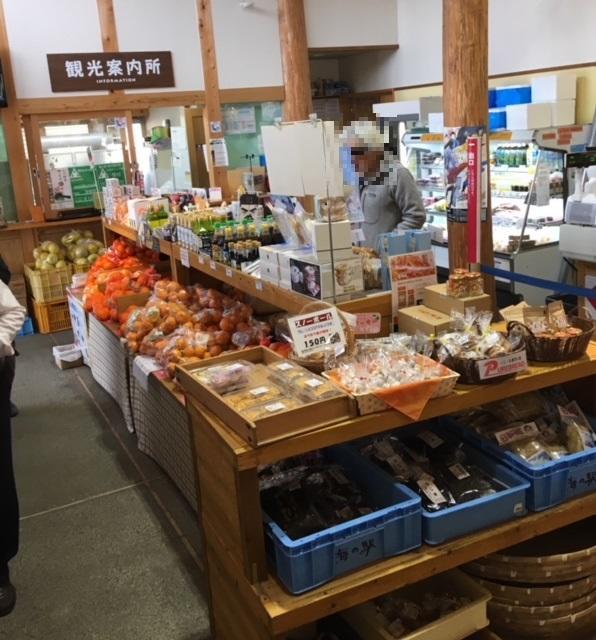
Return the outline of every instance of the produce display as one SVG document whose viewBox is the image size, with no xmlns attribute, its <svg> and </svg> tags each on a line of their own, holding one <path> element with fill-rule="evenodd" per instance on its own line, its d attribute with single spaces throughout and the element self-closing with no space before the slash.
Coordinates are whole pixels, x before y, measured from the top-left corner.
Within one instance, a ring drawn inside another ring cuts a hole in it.
<svg viewBox="0 0 596 640">
<path fill-rule="evenodd" d="M 124 296 L 135 294 L 150 294 L 155 283 L 160 277 L 153 265 L 159 260 L 159 255 L 147 249 L 138 247 L 131 242 L 123 239 L 117 239 L 108 250 L 95 261 L 89 272 L 83 295 L 83 302 L 86 310 L 93 313 L 101 321 L 119 321 L 120 317 L 116 301 Z"/>
<path fill-rule="evenodd" d="M 331 527 L 371 513 L 373 509 L 369 507 L 367 497 L 361 489 L 348 478 L 340 465 L 327 463 L 315 454 L 307 457 L 287 460 L 262 470 L 259 477 L 261 501 L 264 512 L 278 524 L 291 539 L 299 539 Z"/>
<path fill-rule="evenodd" d="M 56 269 L 63 269 L 70 264 L 74 264 L 82 270 L 87 270 L 106 251 L 101 241 L 94 239 L 92 231 L 87 230 L 82 232 L 72 231 L 62 237 L 61 244 L 51 241 L 45 241 L 32 251 L 35 260 L 34 269 L 40 271 L 48 271 Z"/>
<path fill-rule="evenodd" d="M 228 365 L 221 365 L 200 369 L 194 373 L 199 382 L 221 395 L 224 401 L 248 419 L 252 421 L 299 407 L 304 404 L 340 396 L 341 392 L 333 383 L 293 363 L 286 361 L 274 362 L 268 365 L 238 361 Z"/>
<path fill-rule="evenodd" d="M 198 285 L 186 288 L 171 280 L 161 280 L 155 283 L 153 294 L 144 307 L 131 308 L 121 316 L 121 334 L 127 341 L 131 352 L 154 357 L 167 371 L 170 377 L 174 376 L 176 365 L 190 360 L 203 359 L 217 356 L 226 351 L 257 345 L 270 333 L 269 325 L 253 318 L 253 309 L 240 300 L 238 291 L 233 296 Z"/>
<path fill-rule="evenodd" d="M 530 464 L 538 466 L 563 457 L 596 447 L 596 434 L 590 422 L 575 401 L 571 402 L 562 388 L 557 387 L 510 398 L 506 400 L 484 406 L 471 412 L 458 416 L 458 421 L 476 430 L 479 434 L 495 443 L 500 447 L 517 455 Z"/>
<path fill-rule="evenodd" d="M 428 625 L 441 618 L 470 604 L 471 598 L 444 591 L 426 591 L 420 600 L 416 600 L 402 596 L 398 591 L 377 598 L 374 602 L 380 621 L 388 633 L 394 638 L 400 638 Z"/>
<path fill-rule="evenodd" d="M 468 461 L 465 453 L 462 449 L 447 442 L 436 433 L 428 429 L 423 429 L 412 436 L 404 437 L 394 434 L 384 436 L 363 447 L 361 453 L 389 473 L 399 482 L 408 486 L 421 496 L 423 507 L 430 512 L 434 512 L 478 498 L 494 494 L 505 487 L 490 477 L 480 469 Z"/>
</svg>

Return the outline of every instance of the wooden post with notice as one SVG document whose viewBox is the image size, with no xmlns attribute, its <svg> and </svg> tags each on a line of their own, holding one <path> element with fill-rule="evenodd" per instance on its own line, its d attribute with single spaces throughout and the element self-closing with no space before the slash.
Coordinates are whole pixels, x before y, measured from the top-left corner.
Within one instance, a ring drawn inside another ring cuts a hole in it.
<svg viewBox="0 0 596 640">
<path fill-rule="evenodd" d="M 205 90 L 205 108 L 204 112 L 205 124 L 205 142 L 207 146 L 209 162 L 208 166 L 210 187 L 221 187 L 224 199 L 229 196 L 227 166 L 217 166 L 212 149 L 212 140 L 224 139 L 222 110 L 221 105 L 213 23 L 212 8 L 211 0 L 197 0 L 197 5 Z"/>
<path fill-rule="evenodd" d="M 488 139 L 488 0 L 443 0 L 443 103 L 445 127 L 483 127 Z M 449 269 L 468 268 L 468 228 L 466 213 L 458 216 L 451 215 L 448 222 Z M 481 264 L 492 266 L 494 262 L 490 194 L 489 162 L 486 168 L 487 203 L 485 217 L 480 224 Z M 495 299 L 495 285 L 493 277 L 484 277 L 485 291 Z"/>
</svg>

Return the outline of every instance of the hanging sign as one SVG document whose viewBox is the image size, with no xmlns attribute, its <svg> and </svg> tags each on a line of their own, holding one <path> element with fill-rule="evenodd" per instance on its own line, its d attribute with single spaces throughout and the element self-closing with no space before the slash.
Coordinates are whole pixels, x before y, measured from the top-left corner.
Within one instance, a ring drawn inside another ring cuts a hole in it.
<svg viewBox="0 0 596 640">
<path fill-rule="evenodd" d="M 294 344 L 294 351 L 299 358 L 305 358 L 330 346 L 334 346 L 337 352 L 344 352 L 346 341 L 345 335 L 337 309 L 331 307 L 330 309 L 294 316 L 288 320 L 289 328 Z"/>
<path fill-rule="evenodd" d="M 47 54 L 51 86 L 53 92 L 108 90 L 130 88 L 146 88 L 175 87 L 171 51 L 149 51 L 147 52 L 131 52 Z"/>
<path fill-rule="evenodd" d="M 468 166 L 467 170 L 468 178 L 468 262 L 471 264 L 479 264 L 481 261 L 480 257 L 481 227 L 481 183 L 481 139 L 477 136 L 472 136 L 468 139 L 467 150 L 467 158 Z"/>
</svg>

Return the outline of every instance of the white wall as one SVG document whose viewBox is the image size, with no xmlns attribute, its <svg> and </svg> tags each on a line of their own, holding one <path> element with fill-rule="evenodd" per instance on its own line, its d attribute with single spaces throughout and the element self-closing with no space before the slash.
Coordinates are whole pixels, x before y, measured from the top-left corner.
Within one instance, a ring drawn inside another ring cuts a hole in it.
<svg viewBox="0 0 596 640">
<path fill-rule="evenodd" d="M 489 74 L 502 74 L 547 67 L 577 64 L 596 61 L 596 0 L 489 0 Z M 399 51 L 389 54 L 371 54 L 343 59 L 340 64 L 342 77 L 352 83 L 357 92 L 442 82 L 442 0 L 397 0 Z"/>
<path fill-rule="evenodd" d="M 397 9 L 396 0 L 305 0 L 305 10 L 308 46 L 313 48 L 324 47 L 330 47 L 372 45 L 384 45 L 397 43 Z"/>
<path fill-rule="evenodd" d="M 201 52 L 198 31 L 198 21 L 195 0 L 177 0 L 171 3 L 160 0 L 113 0 L 120 51 L 140 51 L 163 50 L 171 51 L 173 60 L 175 88 L 129 90 L 130 93 L 163 91 L 185 91 L 202 90 L 204 86 Z M 75 4 L 80 0 L 70 0 L 70 4 Z M 55 0 L 47 0 L 50 5 Z"/>
<path fill-rule="evenodd" d="M 255 0 L 253 5 L 245 10 L 240 7 L 238 0 L 213 0 L 213 16 L 215 40 L 220 89 L 273 86 L 283 85 L 277 4 L 277 0 Z"/>
<path fill-rule="evenodd" d="M 53 94 L 51 89 L 46 54 L 74 52 L 80 53 L 102 51 L 102 46 L 96 0 L 3 0 L 4 11 L 16 88 L 17 98 L 47 97 L 54 95 L 82 95 L 74 92 Z M 97 96 L 108 92 L 92 92 Z"/>
</svg>

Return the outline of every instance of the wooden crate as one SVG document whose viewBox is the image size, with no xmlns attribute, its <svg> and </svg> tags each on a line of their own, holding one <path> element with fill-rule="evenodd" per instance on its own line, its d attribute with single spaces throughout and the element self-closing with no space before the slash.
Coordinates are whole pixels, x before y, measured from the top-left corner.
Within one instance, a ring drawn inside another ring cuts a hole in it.
<svg viewBox="0 0 596 640">
<path fill-rule="evenodd" d="M 68 299 L 64 299 L 46 303 L 33 300 L 35 318 L 38 329 L 41 334 L 47 334 L 67 330 L 71 328 L 71 323 Z"/>
</svg>

